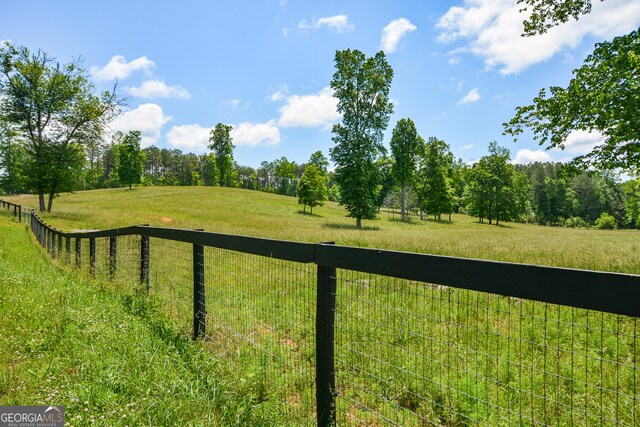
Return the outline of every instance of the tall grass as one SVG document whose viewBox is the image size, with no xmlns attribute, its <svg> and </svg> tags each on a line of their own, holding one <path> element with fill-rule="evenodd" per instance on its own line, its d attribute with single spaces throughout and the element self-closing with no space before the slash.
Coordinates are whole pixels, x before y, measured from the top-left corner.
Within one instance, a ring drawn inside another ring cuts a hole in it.
<svg viewBox="0 0 640 427">
<path fill-rule="evenodd" d="M 313 216 L 302 214 L 295 198 L 246 190 L 215 187 L 142 187 L 131 190 L 119 189 L 89 191 L 65 194 L 55 200 L 53 213 L 43 216 L 46 221 L 63 230 L 112 228 L 137 224 L 185 228 L 203 228 L 208 231 L 311 242 L 334 241 L 338 244 L 535 264 L 640 274 L 640 240 L 636 230 L 613 231 L 551 227 L 512 223 L 496 226 L 478 223 L 476 219 L 463 215 L 453 215 L 453 222 L 414 219 L 410 222 L 394 221 L 382 210 L 378 220 L 364 222 L 365 230 L 355 230 L 353 219 L 346 217 L 346 210 L 332 202 L 315 210 Z M 22 204 L 36 206 L 35 196 L 20 196 L 8 199 Z"/>
<path fill-rule="evenodd" d="M 637 320 L 588 311 L 371 275 L 338 271 L 336 356 L 339 423 L 349 425 L 396 423 L 400 425 L 522 425 L 633 425 L 640 413 Z M 44 220 L 66 230 L 116 227 L 140 223 L 306 241 L 335 241 L 342 244 L 640 274 L 638 232 L 564 229 L 517 224 L 496 227 L 478 223 L 472 218 L 455 214 L 452 223 L 428 221 L 399 222 L 385 216 L 365 224 L 366 230 L 356 230 L 342 208 L 330 203 L 312 216 L 300 214 L 295 199 L 243 190 L 191 187 L 96 191 L 66 195 L 57 200 L 56 211 Z M 227 361 L 228 373 L 238 381 L 246 399 L 269 413 L 278 413 L 277 425 L 312 423 L 315 408 L 313 400 L 313 320 L 314 298 L 313 273 L 301 265 L 206 248 L 208 353 Z M 151 296 L 173 329 L 186 334 L 190 326 L 192 303 L 190 245 L 151 239 Z M 133 257 L 128 266 L 122 261 L 122 280 L 135 283 L 137 241 L 127 244 Z"/>
<path fill-rule="evenodd" d="M 289 425 L 277 405 L 262 404 L 255 399 L 255 385 L 242 380 L 227 361 L 214 357 L 202 347 L 174 329 L 159 310 L 155 299 L 113 290 L 112 284 L 88 280 L 82 275 L 66 272 L 51 263 L 45 254 L 29 241 L 24 228 L 8 221 L 6 215 L 0 215 L 0 360 L 0 405 L 61 405 L 65 406 L 66 426 L 122 426 Z"/>
</svg>

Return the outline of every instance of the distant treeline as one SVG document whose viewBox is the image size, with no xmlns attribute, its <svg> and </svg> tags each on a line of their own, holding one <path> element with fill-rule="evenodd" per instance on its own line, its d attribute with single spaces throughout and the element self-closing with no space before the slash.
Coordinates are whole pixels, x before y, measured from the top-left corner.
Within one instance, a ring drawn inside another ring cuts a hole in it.
<svg viewBox="0 0 640 427">
<path fill-rule="evenodd" d="M 562 163 L 536 163 L 514 166 L 515 172 L 527 180 L 520 183 L 521 189 L 505 196 L 514 203 L 508 216 L 494 216 L 495 219 L 575 227 L 586 227 L 596 224 L 605 228 L 635 228 L 640 226 L 639 204 L 640 192 L 640 179 L 622 183 L 614 174 L 592 173 L 567 174 Z M 196 154 L 151 146 L 142 150 L 144 157 L 141 185 L 146 186 L 213 186 L 219 184 L 215 153 Z M 230 186 L 297 197 L 297 189 L 308 163 L 297 163 L 282 157 L 272 161 L 264 161 L 256 168 L 233 163 Z M 85 163 L 69 184 L 68 191 L 120 187 L 125 185 L 118 176 L 118 155 L 117 144 L 92 143 L 85 147 Z M 477 185 L 478 165 L 470 166 L 459 160 L 449 161 L 445 171 L 447 191 L 450 201 L 440 213 L 465 213 L 482 218 L 491 218 L 490 214 L 477 211 L 482 205 L 477 196 L 483 192 L 472 191 Z M 381 184 L 377 207 L 400 208 L 401 188 L 394 182 L 392 157 L 382 157 L 378 161 Z M 420 195 L 425 192 L 442 192 L 434 188 L 424 188 L 420 173 L 416 173 L 416 179 L 406 191 L 406 210 L 420 216 L 435 213 L 428 205 L 430 199 Z M 19 146 L 13 146 L 11 150 L 1 150 L 14 160 L 13 174 L 9 176 L 6 169 L 0 171 L 0 192 L 6 194 L 28 192 L 27 183 L 21 179 L 18 166 L 20 157 Z M 340 201 L 340 191 L 333 179 L 334 173 L 327 172 L 327 184 L 329 200 Z M 498 197 L 487 192 L 487 200 Z M 313 154 L 326 160 L 320 152 Z"/>
</svg>

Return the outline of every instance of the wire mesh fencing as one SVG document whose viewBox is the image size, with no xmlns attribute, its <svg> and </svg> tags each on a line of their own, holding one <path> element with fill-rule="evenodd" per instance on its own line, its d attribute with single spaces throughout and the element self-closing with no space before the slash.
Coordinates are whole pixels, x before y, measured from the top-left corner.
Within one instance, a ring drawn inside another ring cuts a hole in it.
<svg viewBox="0 0 640 427">
<path fill-rule="evenodd" d="M 216 354 L 232 362 L 253 383 L 251 389 L 257 402 L 273 398 L 287 403 L 287 410 L 297 414 L 298 419 L 312 419 L 315 411 L 314 385 L 315 367 L 315 304 L 316 270 L 314 264 L 303 264 L 211 247 L 206 247 L 205 252 L 205 275 L 207 334 L 209 345 Z"/>
<path fill-rule="evenodd" d="M 193 326 L 194 336 L 204 335 L 204 345 L 224 363 L 257 405 L 265 401 L 282 402 L 286 417 L 304 426 L 316 418 L 319 425 L 480 426 L 618 425 L 631 427 L 640 424 L 638 319 L 640 315 L 640 276 L 499 263 L 319 244 L 315 245 L 183 230 L 140 227 L 77 234 L 53 231 L 35 216 L 29 220 L 37 241 L 59 260 L 77 267 L 85 274 L 120 283 L 124 292 L 150 294 L 178 329 L 185 332 Z"/>
<path fill-rule="evenodd" d="M 639 322 L 636 318 L 412 281 L 339 270 L 337 289 L 336 352 L 336 400 L 339 425 L 389 425 L 410 426 L 433 425 L 617 425 L 634 426 L 640 421 L 640 402 L 636 386 L 639 380 L 637 336 Z"/>
</svg>

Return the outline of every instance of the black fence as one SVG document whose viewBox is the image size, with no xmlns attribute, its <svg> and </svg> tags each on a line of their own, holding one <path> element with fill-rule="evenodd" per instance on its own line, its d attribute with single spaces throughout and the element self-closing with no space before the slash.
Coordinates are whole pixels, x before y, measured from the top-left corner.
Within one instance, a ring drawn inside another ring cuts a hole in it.
<svg viewBox="0 0 640 427">
<path fill-rule="evenodd" d="M 285 402 L 286 417 L 294 424 L 344 425 L 629 425 L 640 425 L 639 355 L 640 276 L 477 260 L 341 246 L 328 243 L 301 243 L 187 230 L 139 226 L 100 231 L 66 233 L 49 227 L 34 212 L 3 201 L 2 206 L 28 224 L 39 243 L 55 258 L 90 275 L 107 279 L 132 292 L 146 292 L 157 300 L 179 327 L 189 328 L 194 337 L 204 337 L 211 351 L 235 363 L 256 402 L 271 400 Z"/>
</svg>

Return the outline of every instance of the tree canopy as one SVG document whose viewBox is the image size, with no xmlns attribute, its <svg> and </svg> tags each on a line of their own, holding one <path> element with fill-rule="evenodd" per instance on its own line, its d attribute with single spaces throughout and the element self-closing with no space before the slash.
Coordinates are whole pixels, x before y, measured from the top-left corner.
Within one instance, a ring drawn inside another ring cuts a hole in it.
<svg viewBox="0 0 640 427">
<path fill-rule="evenodd" d="M 103 92 L 100 96 L 95 96 L 88 75 L 77 60 L 62 65 L 43 51 L 31 52 L 25 47 L 14 46 L 7 42 L 0 50 L 0 113 L 13 127 L 23 142 L 27 166 L 24 170 L 28 187 L 39 195 L 39 209 L 45 211 L 45 194 L 50 195 L 46 210 L 51 211 L 53 199 L 57 193 L 69 190 L 77 176 L 72 175 L 82 168 L 83 146 L 87 141 L 102 137 L 102 129 L 117 113 L 122 100 L 117 99 L 116 90 Z"/>
<path fill-rule="evenodd" d="M 382 143 L 383 135 L 394 108 L 388 97 L 393 76 L 393 71 L 382 51 L 368 58 L 361 51 L 348 49 L 336 52 L 335 59 L 336 70 L 331 81 L 331 86 L 338 101 L 337 109 L 342 115 L 342 122 L 332 127 L 334 145 L 329 154 L 336 165 L 335 179 L 340 187 L 340 204 L 346 208 L 350 217 L 356 218 L 356 227 L 361 228 L 361 219 L 374 219 L 377 213 L 376 204 L 380 187 L 380 177 L 375 165 L 376 160 L 385 149 Z"/>
<path fill-rule="evenodd" d="M 299 204 L 303 204 L 303 212 L 306 212 L 306 206 L 309 206 L 311 210 L 311 215 L 313 212 L 313 208 L 317 206 L 322 206 L 328 197 L 327 183 L 325 174 L 314 164 L 309 164 L 306 168 L 297 186 L 298 202 Z"/>
<path fill-rule="evenodd" d="M 210 133 L 209 141 L 212 143 L 207 147 L 212 150 L 215 155 L 218 177 L 218 185 L 230 187 L 233 185 L 233 166 L 234 162 L 233 157 L 233 151 L 234 147 L 232 138 L 230 133 L 233 128 L 231 125 L 226 125 L 222 123 L 217 123 Z"/>
<path fill-rule="evenodd" d="M 544 33 L 549 29 L 558 25 L 566 22 L 570 19 L 578 20 L 581 15 L 590 13 L 592 4 L 592 0 L 518 0 L 518 4 L 523 5 L 521 12 L 527 12 L 532 11 L 530 17 L 523 22 L 524 26 L 524 35 L 531 36 Z"/>
<path fill-rule="evenodd" d="M 590 164 L 603 169 L 620 168 L 634 172 L 640 168 L 640 68 L 640 33 L 636 30 L 627 35 L 614 38 L 611 42 L 598 43 L 593 53 L 589 55 L 580 68 L 574 71 L 574 77 L 566 88 L 554 86 L 549 89 L 550 97 L 543 88 L 531 105 L 518 107 L 514 118 L 509 122 L 504 124 L 506 134 L 512 135 L 516 139 L 527 128 L 533 131 L 534 139 L 548 148 L 563 148 L 568 135 L 575 130 L 602 132 L 604 140 L 589 153 L 575 159 L 574 163 L 580 166 Z"/>
<path fill-rule="evenodd" d="M 117 170 L 118 178 L 122 184 L 128 185 L 131 190 L 133 184 L 140 183 L 142 175 L 145 156 L 144 152 L 140 149 L 141 137 L 140 131 L 129 131 L 126 135 L 121 136 L 119 144 L 116 146 L 117 158 Z"/>
<path fill-rule="evenodd" d="M 416 172 L 416 168 L 418 157 L 423 148 L 423 139 L 419 136 L 414 123 L 410 118 L 403 118 L 398 121 L 393 131 L 390 145 L 393 158 L 392 174 L 395 181 L 400 188 L 401 210 L 402 221 L 406 219 L 406 193 L 409 186 L 413 184 Z"/>
</svg>

